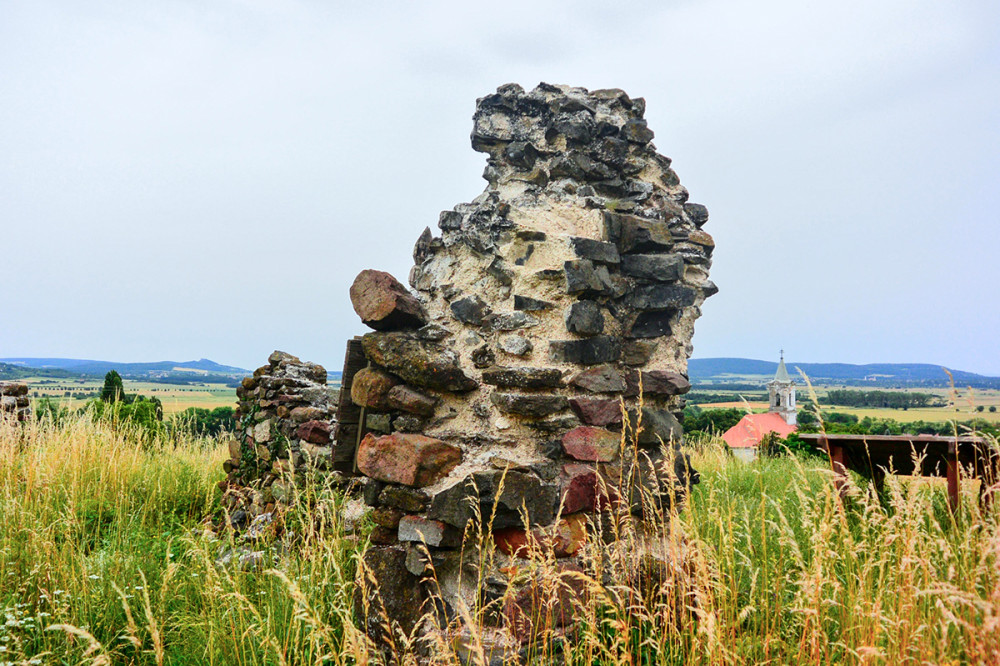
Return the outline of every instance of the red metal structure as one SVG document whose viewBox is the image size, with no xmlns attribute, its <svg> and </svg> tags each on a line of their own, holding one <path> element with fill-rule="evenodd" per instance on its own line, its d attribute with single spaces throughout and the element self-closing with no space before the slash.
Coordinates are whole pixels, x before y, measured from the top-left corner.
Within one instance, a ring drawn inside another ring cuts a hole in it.
<svg viewBox="0 0 1000 666">
<path fill-rule="evenodd" d="M 960 480 L 963 473 L 981 480 L 980 501 L 989 502 L 993 493 L 1000 491 L 997 484 L 1000 479 L 1000 451 L 995 444 L 984 438 L 971 436 L 955 437 L 928 435 L 869 435 L 816 433 L 797 435 L 802 441 L 813 442 L 829 454 L 839 491 L 844 491 L 848 469 L 872 479 L 877 489 L 881 489 L 886 473 L 915 476 L 946 477 L 948 482 L 949 507 L 954 511 L 958 507 Z"/>
</svg>

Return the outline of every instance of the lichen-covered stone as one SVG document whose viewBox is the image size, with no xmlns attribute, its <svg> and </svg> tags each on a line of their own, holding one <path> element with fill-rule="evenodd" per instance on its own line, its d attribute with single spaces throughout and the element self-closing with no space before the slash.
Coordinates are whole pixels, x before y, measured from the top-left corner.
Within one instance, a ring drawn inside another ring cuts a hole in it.
<svg viewBox="0 0 1000 666">
<path fill-rule="evenodd" d="M 539 418 L 563 411 L 568 408 L 568 401 L 565 396 L 557 395 L 533 395 L 502 393 L 493 393 L 490 400 L 502 412 L 526 417 Z"/>
<path fill-rule="evenodd" d="M 407 333 L 398 332 L 382 333 L 367 333 L 362 339 L 365 354 L 373 362 L 387 369 L 408 382 L 416 385 L 439 390 L 462 392 L 476 389 L 477 383 L 463 372 L 454 353 L 447 350 L 436 343 L 419 339 Z"/>
<path fill-rule="evenodd" d="M 530 390 L 558 388 L 563 387 L 562 372 L 556 368 L 515 367 L 493 367 L 482 371 L 482 382 L 501 388 L 513 388 Z"/>
<path fill-rule="evenodd" d="M 360 407 L 379 410 L 388 408 L 388 395 L 390 390 L 399 383 L 398 378 L 376 368 L 368 367 L 360 370 L 354 376 L 350 391 L 352 401 Z"/>
<path fill-rule="evenodd" d="M 440 440 L 417 434 L 396 433 L 379 437 L 369 433 L 362 441 L 358 448 L 357 457 L 358 468 L 367 476 L 383 481 L 417 487 L 429 486 L 448 474 L 463 459 L 461 450 Z"/>
</svg>

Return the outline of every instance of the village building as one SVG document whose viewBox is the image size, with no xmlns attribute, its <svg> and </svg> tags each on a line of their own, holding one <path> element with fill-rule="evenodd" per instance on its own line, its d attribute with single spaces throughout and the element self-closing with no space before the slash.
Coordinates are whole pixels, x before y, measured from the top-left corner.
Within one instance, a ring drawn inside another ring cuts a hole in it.
<svg viewBox="0 0 1000 666">
<path fill-rule="evenodd" d="M 769 411 L 765 413 L 747 414 L 735 425 L 724 433 L 722 437 L 737 458 L 747 461 L 755 460 L 761 441 L 770 433 L 774 433 L 781 438 L 785 438 L 797 430 L 796 409 L 796 398 L 794 382 L 789 375 L 784 360 L 782 351 L 777 370 L 773 379 L 767 383 L 769 398 Z"/>
</svg>

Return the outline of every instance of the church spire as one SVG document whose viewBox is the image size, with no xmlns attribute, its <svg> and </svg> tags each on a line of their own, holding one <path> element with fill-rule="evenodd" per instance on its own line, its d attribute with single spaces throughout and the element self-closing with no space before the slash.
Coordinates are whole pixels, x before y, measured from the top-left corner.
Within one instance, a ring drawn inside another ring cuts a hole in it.
<svg viewBox="0 0 1000 666">
<path fill-rule="evenodd" d="M 783 382 L 790 382 L 792 381 L 787 371 L 783 356 L 783 348 L 780 352 L 780 359 L 774 379 L 774 381 Z"/>
</svg>

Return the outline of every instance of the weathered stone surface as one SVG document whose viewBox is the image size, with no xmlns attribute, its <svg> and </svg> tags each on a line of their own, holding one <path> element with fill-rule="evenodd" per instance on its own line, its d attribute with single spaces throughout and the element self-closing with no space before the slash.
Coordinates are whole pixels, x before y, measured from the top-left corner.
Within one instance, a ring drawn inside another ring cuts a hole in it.
<svg viewBox="0 0 1000 666">
<path fill-rule="evenodd" d="M 362 369 L 355 374 L 350 390 L 351 398 L 355 405 L 371 409 L 380 410 L 389 408 L 388 395 L 390 390 L 399 383 L 398 378 L 376 368 L 368 367 Z"/>
<path fill-rule="evenodd" d="M 605 324 L 603 314 L 599 305 L 595 301 L 584 300 L 575 302 L 571 305 L 565 317 L 566 327 L 570 333 L 590 337 L 603 333 Z"/>
<path fill-rule="evenodd" d="M 622 423 L 622 406 L 618 399 L 606 399 L 575 397 L 569 400 L 571 408 L 579 417 L 582 422 L 589 425 L 600 426 L 614 425 Z"/>
<path fill-rule="evenodd" d="M 630 142 L 637 143 L 647 143 L 653 139 L 654 134 L 647 126 L 645 119 L 631 119 L 625 123 L 620 132 L 621 137 Z"/>
<path fill-rule="evenodd" d="M 588 260 L 595 263 L 601 263 L 609 265 L 618 265 L 621 259 L 617 247 L 612 243 L 586 238 L 578 238 L 570 238 L 572 246 L 577 257 L 581 259 Z"/>
<path fill-rule="evenodd" d="M 381 645 L 389 644 L 394 637 L 386 634 L 385 617 L 407 636 L 411 634 L 425 612 L 424 605 L 426 595 L 421 585 L 420 578 L 406 570 L 406 552 L 402 547 L 390 547 L 369 548 L 362 557 L 363 566 L 359 572 L 354 594 L 354 606 L 355 616 L 360 618 L 366 634 Z"/>
<path fill-rule="evenodd" d="M 332 448 L 328 445 L 316 444 L 303 440 L 300 444 L 301 452 L 305 457 L 305 461 L 318 469 L 327 470 L 331 468 L 333 462 L 332 457 Z"/>
<path fill-rule="evenodd" d="M 568 562 L 560 565 L 556 574 L 558 580 L 543 585 L 527 584 L 516 594 L 506 597 L 503 612 L 505 625 L 518 641 L 526 643 L 544 627 L 549 630 L 570 626 L 575 620 L 578 608 L 586 603 L 586 589 L 582 569 L 576 563 Z"/>
<path fill-rule="evenodd" d="M 454 316 L 461 322 L 474 326 L 480 326 L 486 317 L 490 315 L 492 312 L 488 305 L 477 295 L 471 295 L 451 303 L 450 308 Z"/>
<path fill-rule="evenodd" d="M 426 316 L 419 301 L 408 292 L 406 288 L 391 275 L 382 271 L 372 270 L 364 270 L 357 277 L 351 287 L 350 292 L 351 301 L 355 311 L 366 325 L 377 330 L 395 330 L 421 327 L 425 322 Z"/>
<path fill-rule="evenodd" d="M 566 280 L 566 294 L 609 295 L 615 293 L 615 286 L 605 265 L 595 265 L 591 260 L 572 260 L 565 262 L 564 269 Z"/>
<path fill-rule="evenodd" d="M 484 345 L 472 351 L 471 357 L 474 367 L 481 369 L 492 367 L 496 361 L 496 357 L 492 349 L 488 345 Z"/>
<path fill-rule="evenodd" d="M 675 310 L 692 305 L 696 299 L 696 292 L 692 287 L 676 284 L 653 284 L 649 285 L 639 285 L 626 296 L 625 301 L 627 305 L 637 310 Z"/>
<path fill-rule="evenodd" d="M 454 354 L 442 347 L 437 343 L 421 340 L 406 333 L 393 332 L 385 333 L 368 333 L 361 339 L 366 356 L 374 363 L 387 369 L 408 382 L 416 385 L 439 390 L 462 392 L 476 389 L 477 383 L 462 371 Z"/>
<path fill-rule="evenodd" d="M 695 203 L 684 203 L 684 210 L 690 220 L 699 229 L 707 223 L 709 216 L 707 208 L 704 205 Z"/>
<path fill-rule="evenodd" d="M 563 387 L 562 372 L 557 368 L 509 367 L 491 367 L 482 373 L 482 382 L 501 388 L 535 389 L 558 388 Z"/>
<path fill-rule="evenodd" d="M 391 414 L 368 413 L 365 418 L 365 424 L 368 430 L 378 433 L 387 434 L 391 432 Z"/>
<path fill-rule="evenodd" d="M 562 467 L 560 478 L 560 495 L 562 503 L 562 510 L 564 514 L 570 514 L 582 511 L 587 512 L 594 512 L 605 509 L 610 505 L 606 490 L 607 486 L 599 480 L 597 467 L 592 464 L 569 463 Z"/>
<path fill-rule="evenodd" d="M 291 409 L 289 415 L 290 420 L 297 423 L 320 419 L 327 414 L 320 408 L 309 406 L 299 406 Z"/>
<path fill-rule="evenodd" d="M 628 436 L 641 446 L 654 446 L 662 443 L 666 445 L 678 445 L 683 439 L 683 428 L 675 416 L 666 410 L 644 407 L 642 411 L 640 424 L 638 410 L 630 409 L 628 413 Z M 636 436 L 637 425 L 639 429 Z"/>
<path fill-rule="evenodd" d="M 674 240 L 667 223 L 657 220 L 649 220 L 626 214 L 606 211 L 604 217 L 606 238 L 610 241 L 615 242 L 622 254 L 636 253 L 661 252 L 669 251 L 674 244 Z"/>
<path fill-rule="evenodd" d="M 367 476 L 391 483 L 420 487 L 431 485 L 449 473 L 463 459 L 461 450 L 440 440 L 421 435 L 400 433 L 378 437 L 370 433 L 362 440 L 357 453 L 357 466 Z"/>
<path fill-rule="evenodd" d="M 524 312 L 515 312 L 511 313 L 492 314 L 483 322 L 495 331 L 502 331 L 507 332 L 535 326 L 539 325 L 539 320 L 535 317 Z"/>
<path fill-rule="evenodd" d="M 524 356 L 531 352 L 533 348 L 531 341 L 522 335 L 517 334 L 513 335 L 500 336 L 498 343 L 499 348 L 504 352 L 516 356 Z"/>
<path fill-rule="evenodd" d="M 403 512 L 397 509 L 388 507 L 378 507 L 372 513 L 372 520 L 378 525 L 390 529 L 394 529 L 398 528 L 400 521 L 404 515 Z"/>
<path fill-rule="evenodd" d="M 627 385 L 622 374 L 615 366 L 608 364 L 603 364 L 583 371 L 574 376 L 570 381 L 570 385 L 595 393 L 620 393 L 626 390 Z"/>
<path fill-rule="evenodd" d="M 495 530 L 493 534 L 494 542 L 498 550 L 511 557 L 524 558 L 530 557 L 532 547 L 541 553 L 550 552 L 557 558 L 571 557 L 576 554 L 587 538 L 587 518 L 581 514 L 563 516 L 552 528 L 536 528 L 532 530 L 530 541 L 528 531 L 522 528 L 514 527 Z"/>
<path fill-rule="evenodd" d="M 377 496 L 377 503 L 388 507 L 392 507 L 408 513 L 415 513 L 423 511 L 430 502 L 430 498 L 425 491 L 399 485 L 382 485 Z"/>
<path fill-rule="evenodd" d="M 386 402 L 390 408 L 424 416 L 429 416 L 433 415 L 437 399 L 408 386 L 402 385 L 396 385 L 391 388 L 386 395 Z"/>
<path fill-rule="evenodd" d="M 639 366 L 644 365 L 649 362 L 658 345 L 657 341 L 643 339 L 627 340 L 623 345 L 621 361 L 630 366 Z"/>
<path fill-rule="evenodd" d="M 432 500 L 427 513 L 428 518 L 443 521 L 463 531 L 470 520 L 476 520 L 477 513 L 481 520 L 492 521 L 494 528 L 523 527 L 522 508 L 527 511 L 529 522 L 533 525 L 545 525 L 551 523 L 555 515 L 559 498 L 559 483 L 547 482 L 527 472 L 494 470 L 475 473 L 437 494 Z"/>
<path fill-rule="evenodd" d="M 549 356 L 556 362 L 573 363 L 583 365 L 594 365 L 618 361 L 621 354 L 622 343 L 618 338 L 607 336 L 598 336 L 587 339 L 562 341 L 550 341 Z"/>
<path fill-rule="evenodd" d="M 642 372 L 642 389 L 644 393 L 654 395 L 678 395 L 686 393 L 690 390 L 691 385 L 687 378 L 679 373 L 661 370 L 651 370 L 653 371 Z"/>
<path fill-rule="evenodd" d="M 418 542 L 434 547 L 452 548 L 461 545 L 462 537 L 462 531 L 441 521 L 428 519 L 417 516 L 408 515 L 401 518 L 399 522 L 397 538 L 403 542 Z"/>
<path fill-rule="evenodd" d="M 627 335 L 632 338 L 646 339 L 667 336 L 671 335 L 673 323 L 677 315 L 677 310 L 656 310 L 639 314 L 628 328 Z"/>
<path fill-rule="evenodd" d="M 331 427 L 329 421 L 312 420 L 301 424 L 295 431 L 298 438 L 310 443 L 323 445 L 330 443 Z"/>
<path fill-rule="evenodd" d="M 579 426 L 566 433 L 562 439 L 562 446 L 566 454 L 577 460 L 589 462 L 610 462 L 617 456 L 621 447 L 621 435 L 602 428 L 591 426 Z"/>
<path fill-rule="evenodd" d="M 621 270 L 622 274 L 641 279 L 662 282 L 672 282 L 682 279 L 684 263 L 680 256 L 669 254 L 634 254 L 624 256 L 621 263 Z"/>
<path fill-rule="evenodd" d="M 29 390 L 28 384 L 21 382 L 0 382 L 0 396 L 18 397 L 27 395 Z"/>
<path fill-rule="evenodd" d="M 502 412 L 526 417 L 539 418 L 563 411 L 568 408 L 568 402 L 566 397 L 557 395 L 529 395 L 502 393 L 495 393 L 490 397 L 493 404 Z"/>
<path fill-rule="evenodd" d="M 518 311 L 543 311 L 553 308 L 553 303 L 546 301 L 525 296 L 519 295 L 514 295 L 514 309 Z"/>
</svg>

